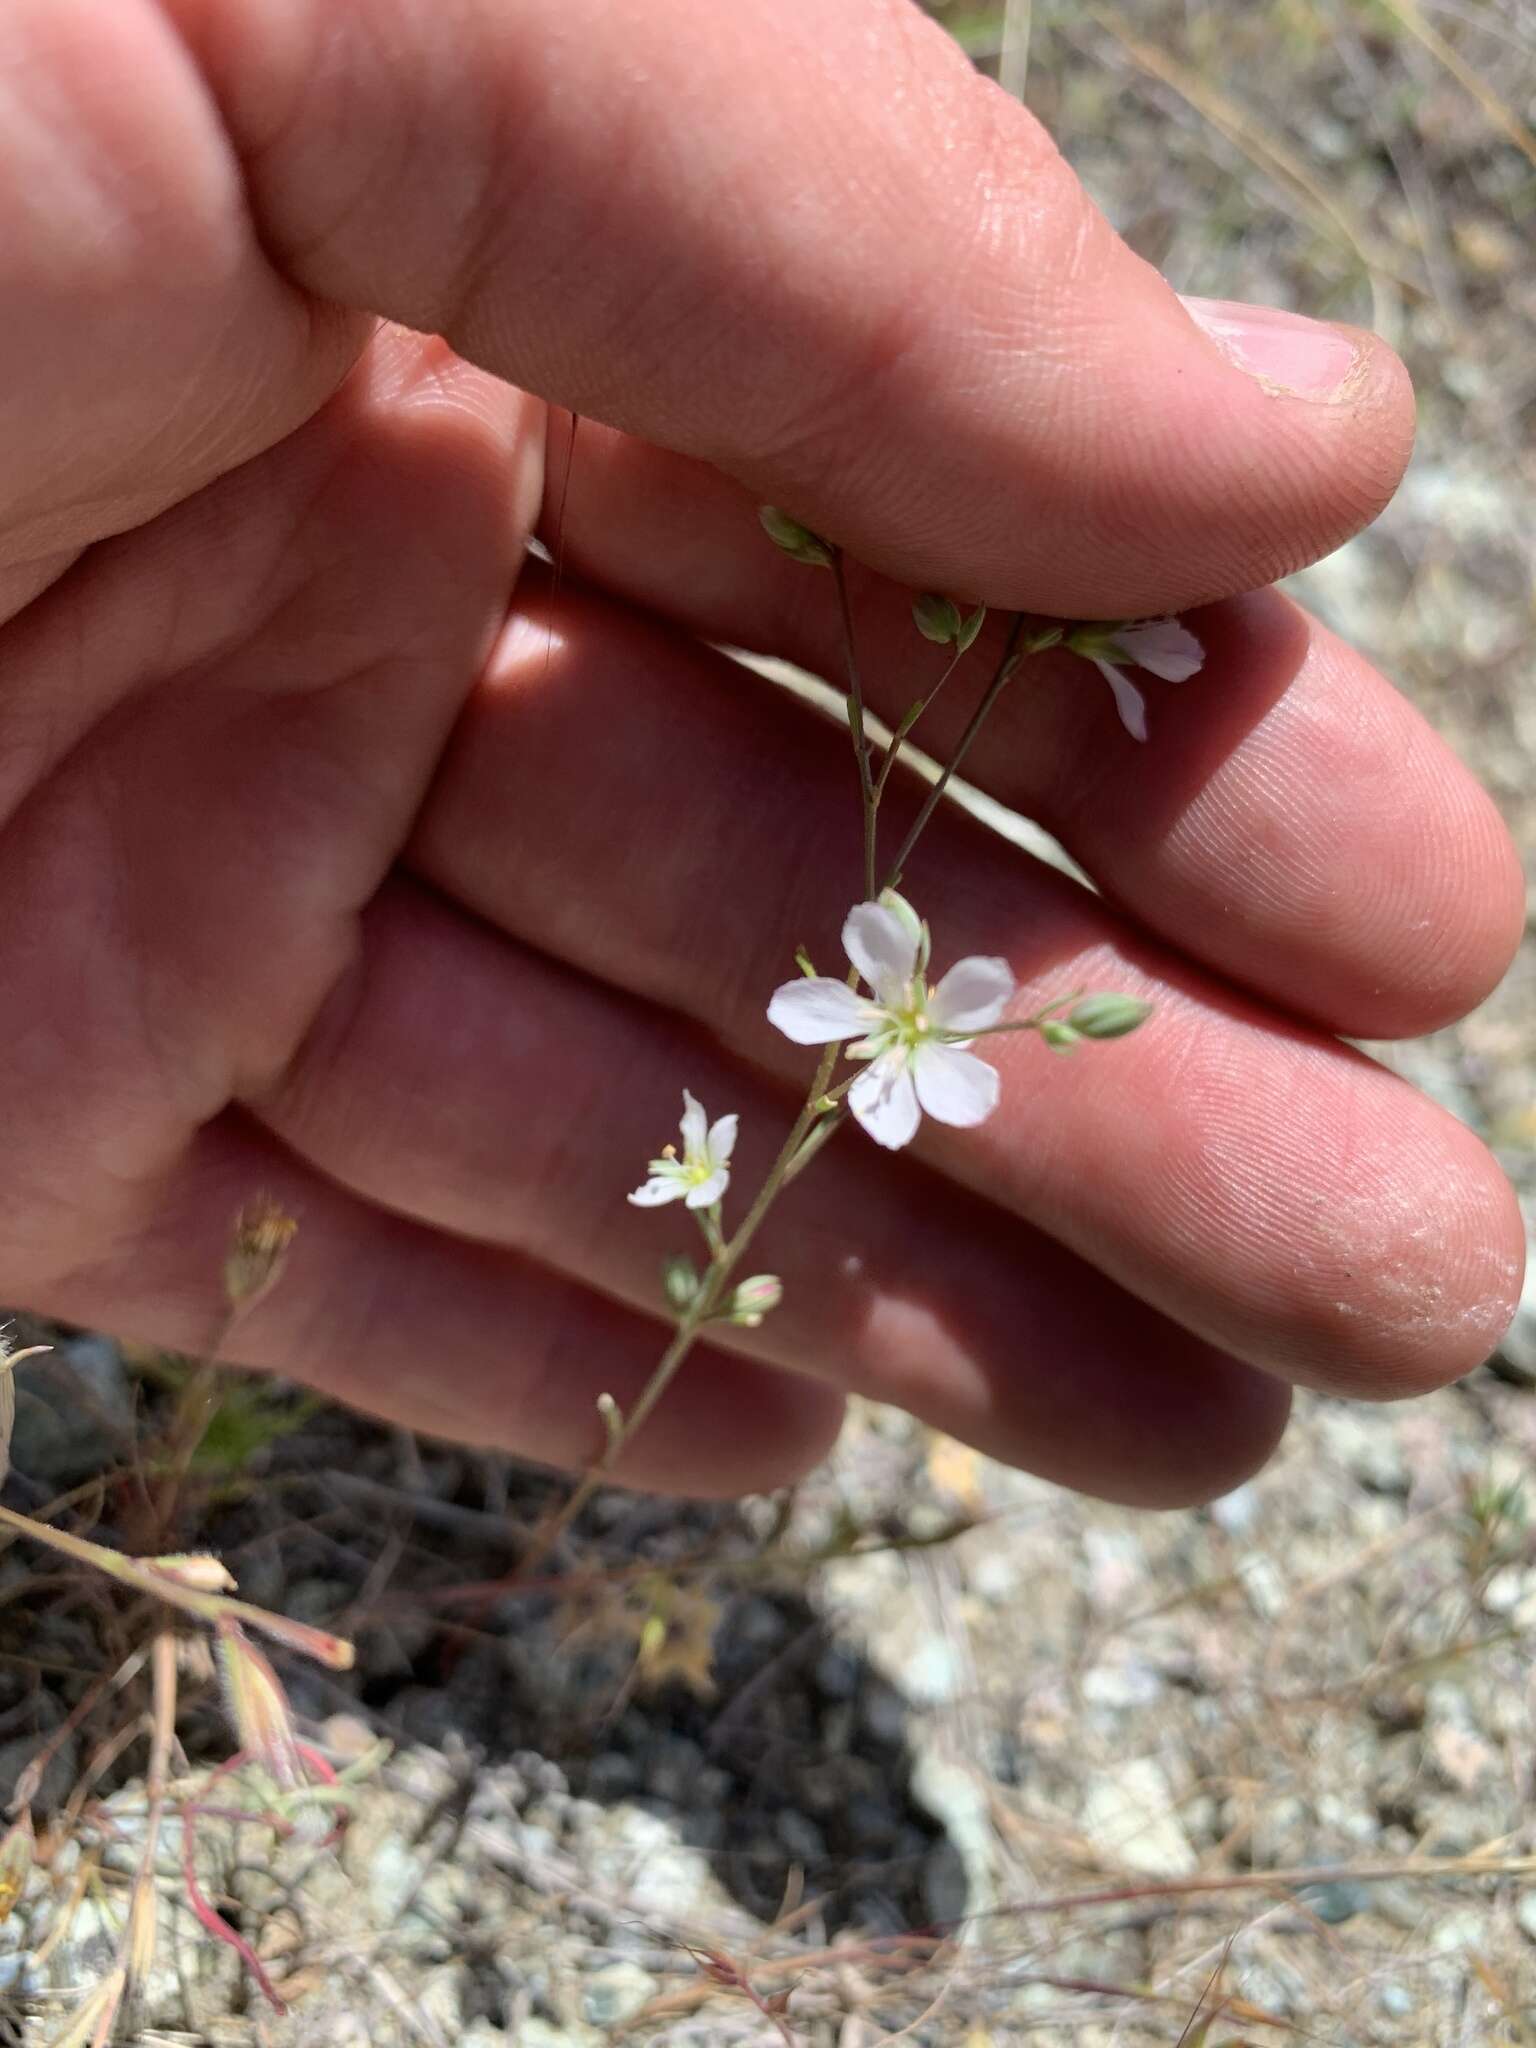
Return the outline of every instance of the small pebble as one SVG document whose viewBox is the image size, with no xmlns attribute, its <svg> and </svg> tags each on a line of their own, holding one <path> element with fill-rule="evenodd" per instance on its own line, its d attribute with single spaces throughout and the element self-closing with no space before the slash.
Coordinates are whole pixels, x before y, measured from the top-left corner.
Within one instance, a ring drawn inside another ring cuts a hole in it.
<svg viewBox="0 0 1536 2048">
<path fill-rule="evenodd" d="M 596 2025 L 610 2027 L 621 2025 L 632 2019 L 656 1994 L 658 1987 L 656 1979 L 633 1962 L 621 1961 L 606 1965 L 584 1980 L 582 1995 L 583 2012 L 586 2019 Z"/>
</svg>

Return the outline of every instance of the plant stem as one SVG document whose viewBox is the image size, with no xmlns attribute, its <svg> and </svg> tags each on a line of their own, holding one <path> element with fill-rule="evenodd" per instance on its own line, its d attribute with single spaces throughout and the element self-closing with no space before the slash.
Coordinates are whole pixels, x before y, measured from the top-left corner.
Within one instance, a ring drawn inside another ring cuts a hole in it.
<svg viewBox="0 0 1536 2048">
<path fill-rule="evenodd" d="M 876 819 L 878 800 L 871 773 L 870 748 L 866 730 L 863 688 L 857 657 L 851 607 L 842 552 L 836 550 L 832 564 L 839 605 L 848 683 L 848 716 L 858 771 L 862 817 L 865 900 L 872 900 L 876 893 L 877 852 L 876 843 Z"/>
<path fill-rule="evenodd" d="M 914 711 L 894 732 L 874 784 L 873 798 L 877 809 L 883 797 L 887 783 L 904 744 L 955 672 L 967 650 L 956 649 L 927 697 L 922 698 Z"/>
<path fill-rule="evenodd" d="M 514 1581 L 539 1568 L 609 1474 L 620 1455 L 654 1410 L 722 1300 L 729 1279 L 794 1166 L 797 1157 L 819 1114 L 839 1049 L 835 1044 L 826 1047 L 802 1108 L 740 1226 L 723 1245 L 704 1274 L 699 1289 L 681 1317 L 672 1338 L 631 1409 L 624 1413 L 622 1425 L 613 1431 L 605 1449 L 534 1542 L 512 1576 Z"/>
<path fill-rule="evenodd" d="M 698 1218 L 713 1253 L 697 1290 L 678 1321 L 673 1336 L 634 1403 L 617 1424 L 607 1413 L 608 1440 L 604 1449 L 531 1544 L 506 1584 L 521 1582 L 542 1565 L 611 1472 L 625 1449 L 654 1411 L 709 1321 L 717 1314 L 731 1276 L 779 1193 L 807 1163 L 845 1114 L 844 1098 L 858 1076 L 849 1076 L 827 1097 L 840 1046 L 836 1042 L 825 1047 L 807 1096 L 773 1164 L 734 1235 L 722 1240 L 718 1218 Z M 873 779 L 851 606 L 841 550 L 834 550 L 832 564 L 840 614 L 848 682 L 847 709 L 858 773 L 863 824 L 864 900 L 877 897 L 876 821 L 880 798 L 905 734 L 897 731 L 882 763 L 878 786 Z M 1027 618 L 1016 614 L 992 680 L 905 839 L 886 886 L 893 886 L 985 721 L 1018 664 L 1018 647 Z M 926 711 L 961 659 L 958 651 L 922 705 Z M 857 972 L 850 971 L 849 986 L 857 986 Z"/>
<path fill-rule="evenodd" d="M 1017 614 L 1014 619 L 992 680 L 961 736 L 951 757 L 936 780 L 904 840 L 883 886 L 893 888 L 898 887 L 903 870 L 917 843 L 1016 667 L 1015 655 L 1025 622 L 1025 614 Z"/>
<path fill-rule="evenodd" d="M 165 1466 L 156 1491 L 154 1511 L 155 1525 L 148 1546 L 158 1551 L 170 1540 L 178 1517 L 183 1486 L 215 1411 L 221 1376 L 219 1358 L 238 1319 L 238 1310 L 229 1310 L 208 1355 L 195 1364 L 177 1400 L 166 1445 Z"/>
<path fill-rule="evenodd" d="M 337 1636 L 304 1623 L 291 1621 L 219 1591 L 205 1590 L 173 1575 L 161 1558 L 129 1556 L 0 1505 L 0 1526 L 80 1563 L 91 1566 L 114 1579 L 210 1624 L 223 1615 L 243 1623 L 337 1671 L 352 1667 L 353 1646 Z"/>
</svg>

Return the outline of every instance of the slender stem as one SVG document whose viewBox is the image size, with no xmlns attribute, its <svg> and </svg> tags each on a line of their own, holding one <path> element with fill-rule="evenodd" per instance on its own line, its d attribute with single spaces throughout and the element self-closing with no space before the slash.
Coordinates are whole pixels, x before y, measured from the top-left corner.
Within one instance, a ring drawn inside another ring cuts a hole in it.
<svg viewBox="0 0 1536 2048">
<path fill-rule="evenodd" d="M 651 1415 L 721 1301 L 729 1279 L 786 1180 L 805 1141 L 818 1117 L 839 1049 L 835 1043 L 825 1048 L 809 1092 L 794 1124 L 740 1226 L 717 1253 L 666 1348 L 632 1408 L 626 1412 L 621 1426 L 613 1431 L 604 1452 L 586 1473 L 521 1561 L 512 1578 L 523 1578 L 542 1564 L 606 1478 L 625 1447 Z"/>
<path fill-rule="evenodd" d="M 876 843 L 876 816 L 878 801 L 872 778 L 862 682 L 858 663 L 851 607 L 842 552 L 838 549 L 833 555 L 833 569 L 841 620 L 845 661 L 848 679 L 848 716 L 858 771 L 862 817 L 865 900 L 872 900 L 876 893 L 877 852 Z"/>
<path fill-rule="evenodd" d="M 182 1490 L 197 1452 L 206 1435 L 217 1402 L 222 1374 L 220 1359 L 241 1316 L 243 1304 L 229 1307 L 206 1357 L 195 1364 L 176 1402 L 165 1454 L 165 1466 L 155 1495 L 155 1528 L 150 1547 L 158 1549 L 171 1538 L 180 1507 Z"/>
<path fill-rule="evenodd" d="M 1017 614 L 1014 619 L 992 680 L 961 736 L 951 757 L 936 780 L 902 844 L 884 885 L 894 889 L 899 883 L 902 872 L 924 830 L 1014 671 L 1016 649 L 1023 630 L 1025 614 Z"/>
<path fill-rule="evenodd" d="M 965 1035 L 969 1040 L 988 1036 L 1037 1030 L 1059 1012 L 1077 1002 L 1084 992 L 1080 987 L 1052 999 L 1028 1017 L 1004 1021 L 994 1025 L 978 1027 Z"/>
<path fill-rule="evenodd" d="M 171 1752 L 174 1740 L 178 1683 L 175 1633 L 168 1626 L 157 1630 L 152 1649 L 152 1693 L 150 1754 L 146 1779 L 147 1804 L 143 1844 L 132 1884 L 129 1910 L 116 1958 L 125 1973 L 125 1989 L 141 1988 L 154 1963 L 157 1931 L 156 1867 L 165 1811 Z"/>
<path fill-rule="evenodd" d="M 722 1254 L 724 1246 L 720 1216 L 720 1206 L 718 1202 L 708 1209 L 693 1211 L 705 1240 L 712 1260 L 718 1260 Z"/>
<path fill-rule="evenodd" d="M 963 659 L 965 650 L 957 650 L 951 657 L 932 689 L 920 702 L 912 716 L 894 733 L 876 778 L 873 792 L 875 807 L 879 806 L 892 771 L 903 746 L 920 721 L 924 717 Z"/>
<path fill-rule="evenodd" d="M 794 1159 L 787 1168 L 781 1188 L 790 1185 L 805 1169 L 846 1119 L 847 1105 L 842 1099 L 858 1077 L 856 1073 L 827 1093 L 826 1101 L 836 1105 L 814 1125 Z"/>
<path fill-rule="evenodd" d="M 805 1101 L 741 1224 L 729 1239 L 719 1240 L 719 1222 L 699 1218 L 713 1255 L 666 1348 L 632 1407 L 617 1424 L 609 1417 L 608 1443 L 523 1556 L 509 1583 L 524 1580 L 541 1566 L 613 1469 L 626 1447 L 652 1414 L 703 1331 L 718 1312 L 729 1280 L 777 1196 L 816 1152 L 846 1114 L 845 1097 L 857 1076 L 848 1077 L 827 1097 L 839 1050 L 837 1043 L 825 1047 Z M 905 734 L 895 734 L 881 767 L 878 787 L 873 778 L 851 608 L 842 554 L 834 550 L 832 564 L 842 626 L 848 682 L 848 715 L 858 772 L 862 814 L 865 901 L 877 897 L 876 819 L 880 798 Z M 1017 664 L 1016 653 L 1027 615 L 1015 617 L 993 678 L 905 840 L 890 874 L 893 885 Z M 957 652 L 922 706 L 925 711 L 958 665 Z M 857 971 L 850 971 L 849 986 L 856 985 Z"/>
</svg>

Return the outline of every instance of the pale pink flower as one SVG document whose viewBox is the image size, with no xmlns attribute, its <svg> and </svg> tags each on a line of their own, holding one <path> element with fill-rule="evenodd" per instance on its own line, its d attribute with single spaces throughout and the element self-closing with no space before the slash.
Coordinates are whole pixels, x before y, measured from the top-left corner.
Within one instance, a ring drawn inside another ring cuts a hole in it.
<svg viewBox="0 0 1536 2048">
<path fill-rule="evenodd" d="M 1136 622 L 1079 626 L 1066 636 L 1065 646 L 1092 662 L 1110 686 L 1123 725 L 1134 738 L 1145 742 L 1148 734 L 1145 697 L 1124 672 L 1127 666 L 1136 666 L 1164 680 L 1178 683 L 1195 674 L 1203 664 L 1204 650 L 1195 635 L 1174 618 Z"/>
<path fill-rule="evenodd" d="M 847 1093 L 852 1114 L 871 1137 L 891 1150 L 905 1146 L 917 1132 L 923 1112 L 953 1127 L 980 1124 L 996 1108 L 1000 1085 L 996 1070 L 966 1049 L 976 1033 L 998 1023 L 1016 985 L 1005 961 L 980 955 L 960 960 L 934 988 L 925 983 L 930 941 L 927 928 L 896 892 L 886 890 L 878 901 L 855 905 L 844 922 L 843 941 L 848 957 L 873 995 L 865 996 L 832 977 L 806 977 L 777 988 L 768 1008 L 769 1021 L 797 1044 L 827 1044 L 849 1039 L 848 1057 L 870 1063 Z"/>
</svg>

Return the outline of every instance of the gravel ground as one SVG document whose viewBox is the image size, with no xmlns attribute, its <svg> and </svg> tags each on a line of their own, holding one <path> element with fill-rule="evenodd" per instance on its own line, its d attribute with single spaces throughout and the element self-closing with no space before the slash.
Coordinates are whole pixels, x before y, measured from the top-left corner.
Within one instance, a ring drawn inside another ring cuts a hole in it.
<svg viewBox="0 0 1536 2048">
<path fill-rule="evenodd" d="M 535 1591 L 463 1599 L 463 1588 L 505 1575 L 553 1492 L 548 1478 L 270 1395 L 231 1410 L 231 1481 L 206 1530 L 251 1598 L 356 1635 L 360 1665 L 347 1679 L 284 1666 L 307 1730 L 358 1777 L 338 1848 L 205 1813 L 192 1846 L 204 1888 L 256 1946 L 292 2009 L 279 2018 L 185 1910 L 177 1822 L 165 1835 L 161 1957 L 133 2016 L 145 2042 L 596 2048 L 600 2042 L 1118 2044 L 1283 2040 L 1411 2047 L 1536 2041 L 1532 1636 L 1536 1626 L 1536 1295 L 1491 1368 L 1432 1398 L 1388 1411 L 1304 1397 L 1282 1454 L 1259 1479 L 1205 1511 L 1148 1516 L 1081 1501 L 868 1408 L 787 1514 L 600 1497 Z M 1038 4 L 1028 92 L 1114 220 L 1185 290 L 1285 303 L 1380 325 L 1408 358 L 1422 393 L 1421 445 L 1403 493 L 1370 533 L 1296 582 L 1299 594 L 1393 673 L 1493 787 L 1527 856 L 1536 855 L 1536 696 L 1528 686 L 1535 520 L 1536 279 L 1523 241 L 1536 214 L 1536 156 L 1504 131 L 1536 109 L 1536 32 L 1523 0 L 1415 9 L 1405 0 L 1289 0 L 1268 8 L 1147 0 L 1134 13 Z M 0 2040 L 46 2044 L 109 1963 L 146 1800 L 96 1749 L 114 1725 L 110 1702 L 67 1723 L 91 1672 L 132 1653 L 134 1618 L 14 1549 L 0 1556 L 0 1785 L 54 1737 L 40 1819 L 96 1774 L 0 1928 Z M 22 1373 L 12 1500 L 29 1508 L 121 1461 L 158 1395 L 144 1363 L 83 1335 Z M 1412 1046 L 1375 1049 L 1490 1138 L 1536 1216 L 1536 950 L 1528 943 L 1504 988 L 1467 1023 Z M 188 1771 L 228 1748 L 203 1669 L 183 1674 Z M 983 62 L 997 55 L 995 9 L 949 8 Z"/>
</svg>

